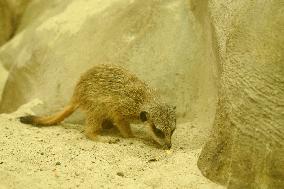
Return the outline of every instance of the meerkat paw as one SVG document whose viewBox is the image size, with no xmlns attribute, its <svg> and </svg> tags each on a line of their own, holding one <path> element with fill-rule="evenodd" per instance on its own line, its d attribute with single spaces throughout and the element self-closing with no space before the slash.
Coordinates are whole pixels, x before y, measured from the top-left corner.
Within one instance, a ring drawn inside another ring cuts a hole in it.
<svg viewBox="0 0 284 189">
<path fill-rule="evenodd" d="M 121 135 L 125 138 L 133 138 L 134 136 L 132 132 L 130 133 L 121 133 Z"/>
<path fill-rule="evenodd" d="M 98 140 L 97 139 L 98 132 L 85 132 L 85 136 L 89 139 L 94 141 Z"/>
</svg>

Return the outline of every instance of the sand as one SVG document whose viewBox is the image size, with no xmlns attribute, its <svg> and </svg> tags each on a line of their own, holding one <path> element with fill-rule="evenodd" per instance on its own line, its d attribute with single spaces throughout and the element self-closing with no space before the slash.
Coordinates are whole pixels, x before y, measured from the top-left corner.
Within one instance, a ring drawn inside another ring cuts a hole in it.
<svg viewBox="0 0 284 189">
<path fill-rule="evenodd" d="M 191 123 L 178 124 L 177 129 L 173 136 L 173 146 L 172 150 L 168 151 L 160 149 L 145 133 L 143 125 L 133 125 L 134 132 L 137 137 L 128 139 L 122 138 L 115 129 L 106 130 L 99 136 L 96 142 L 87 139 L 82 133 L 83 129 L 82 125 L 69 124 L 65 123 L 53 127 L 39 128 L 28 125 L 21 124 L 17 119 L 18 116 L 32 113 L 32 107 L 40 104 L 38 99 L 21 107 L 18 111 L 11 114 L 0 114 L 0 189 L 25 188 L 25 189 L 32 188 L 181 188 L 204 189 L 217 189 L 224 188 L 215 184 L 203 177 L 197 167 L 196 163 L 203 143 L 203 134 L 205 131 L 200 130 L 198 126 Z"/>
</svg>

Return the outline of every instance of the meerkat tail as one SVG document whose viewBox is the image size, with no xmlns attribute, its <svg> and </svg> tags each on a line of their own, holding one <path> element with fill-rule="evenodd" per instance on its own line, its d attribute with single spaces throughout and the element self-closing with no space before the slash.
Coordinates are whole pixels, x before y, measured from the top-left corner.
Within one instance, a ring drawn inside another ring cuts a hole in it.
<svg viewBox="0 0 284 189">
<path fill-rule="evenodd" d="M 59 123 L 72 114 L 79 106 L 79 104 L 74 103 L 70 103 L 72 104 L 66 106 L 63 110 L 53 115 L 47 116 L 33 116 L 31 115 L 20 117 L 20 121 L 21 123 L 30 124 L 37 126 L 48 126 L 55 125 Z"/>
</svg>

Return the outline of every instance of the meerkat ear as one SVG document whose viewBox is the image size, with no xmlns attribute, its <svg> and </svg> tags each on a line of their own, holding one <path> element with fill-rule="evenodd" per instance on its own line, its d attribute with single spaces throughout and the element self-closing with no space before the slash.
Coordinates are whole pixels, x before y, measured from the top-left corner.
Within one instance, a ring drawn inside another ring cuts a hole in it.
<svg viewBox="0 0 284 189">
<path fill-rule="evenodd" d="M 142 111 L 140 114 L 140 119 L 143 123 L 144 122 L 148 120 L 147 118 L 148 114 L 146 111 Z"/>
</svg>

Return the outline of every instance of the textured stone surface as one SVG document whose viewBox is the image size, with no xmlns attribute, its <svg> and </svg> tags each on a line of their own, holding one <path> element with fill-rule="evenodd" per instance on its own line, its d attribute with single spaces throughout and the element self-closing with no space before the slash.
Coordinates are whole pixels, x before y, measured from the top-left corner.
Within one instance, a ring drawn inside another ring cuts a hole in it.
<svg viewBox="0 0 284 189">
<path fill-rule="evenodd" d="M 8 73 L 6 69 L 2 66 L 1 61 L 0 63 L 0 94 L 2 94 L 3 89 L 5 85 L 8 75 Z M 1 100 L 1 95 L 0 97 L 0 102 Z"/>
<path fill-rule="evenodd" d="M 228 188 L 266 188 L 273 189 L 284 187 L 284 98 L 284 37 L 283 33 L 284 19 L 284 5 L 282 1 L 236 1 L 232 2 L 215 0 L 210 2 L 210 12 L 213 23 L 213 27 L 216 44 L 214 48 L 218 49 L 216 57 L 220 75 L 220 84 L 217 109 L 212 135 L 203 150 L 199 160 L 199 167 L 202 171 L 204 175 L 213 180 L 228 186 Z"/>
<path fill-rule="evenodd" d="M 0 46 L 4 44 L 5 42 L 9 40 L 12 35 L 14 30 L 13 25 L 13 13 L 11 12 L 11 8 L 8 3 L 7 0 L 0 0 Z"/>
<path fill-rule="evenodd" d="M 0 0 L 0 46 L 4 44 L 16 34 L 19 29 L 19 25 L 21 21 L 22 16 L 25 11 L 25 10 L 28 5 L 32 0 Z"/>
</svg>

